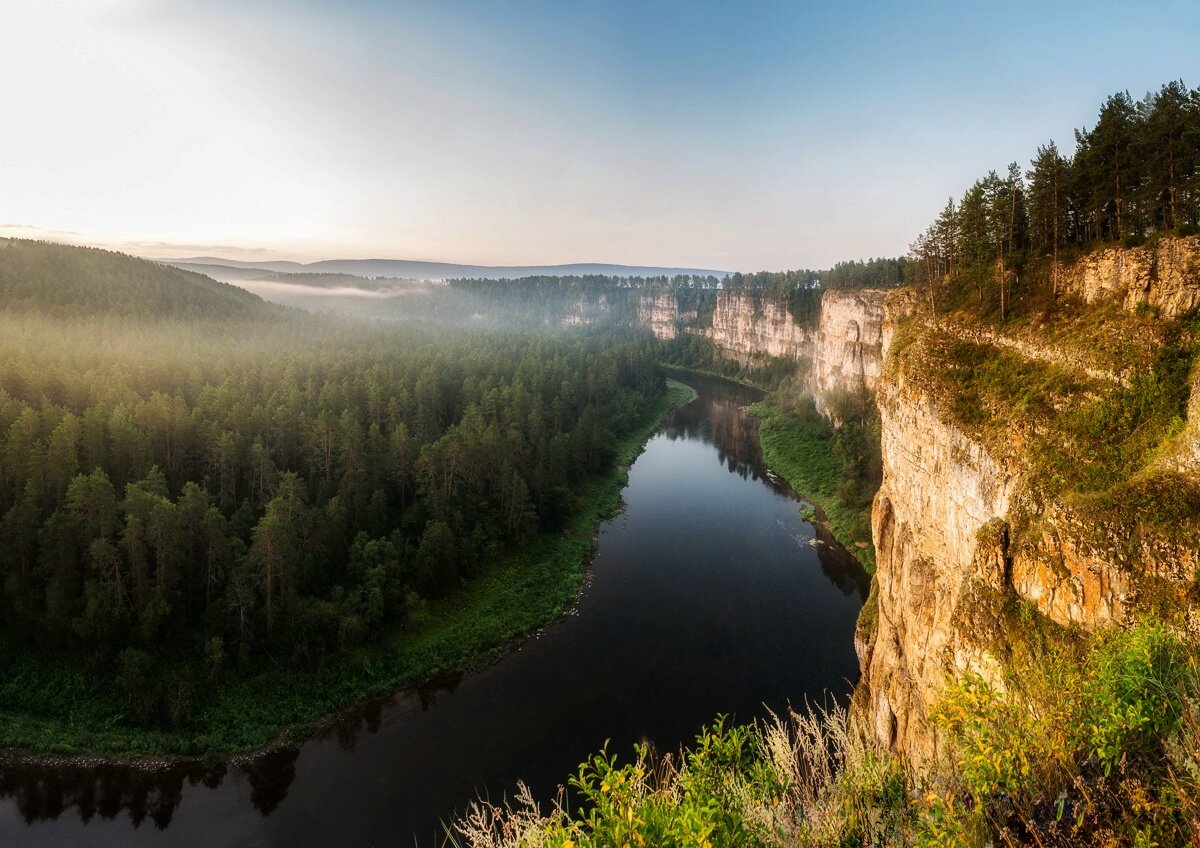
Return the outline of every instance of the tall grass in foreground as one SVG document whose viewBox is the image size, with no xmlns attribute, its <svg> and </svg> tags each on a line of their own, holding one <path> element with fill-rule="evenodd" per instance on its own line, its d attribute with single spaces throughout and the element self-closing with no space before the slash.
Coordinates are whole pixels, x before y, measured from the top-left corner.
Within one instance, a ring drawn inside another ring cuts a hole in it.
<svg viewBox="0 0 1200 848">
<path fill-rule="evenodd" d="M 523 785 L 515 800 L 502 805 L 477 801 L 457 826 L 463 845 L 472 848 L 599 848 L 603 846 L 694 846 L 869 845 L 886 839 L 903 824 L 906 797 L 903 771 L 892 757 L 878 753 L 851 730 L 846 709 L 836 708 L 771 717 L 752 726 L 726 726 L 722 720 L 701 732 L 692 748 L 677 755 L 660 755 L 643 745 L 627 763 L 604 750 L 583 764 L 569 783 L 575 810 L 569 809 L 564 792 L 549 805 L 539 805 Z"/>
<path fill-rule="evenodd" d="M 557 800 L 540 805 L 524 786 L 513 801 L 502 804 L 477 801 L 456 825 L 452 843 L 460 848 L 721 848 L 851 848 L 858 846 L 977 848 L 988 846 L 1183 848 L 1200 840 L 1200 692 L 1195 641 L 1162 623 L 1150 622 L 1086 637 L 1071 633 L 1056 643 L 1022 647 L 1002 659 L 1000 678 L 987 680 L 968 672 L 949 682 L 933 716 L 942 740 L 942 758 L 915 769 L 863 738 L 843 707 L 774 716 L 750 726 L 727 726 L 722 719 L 700 733 L 691 749 L 663 756 L 642 745 L 627 762 L 604 750 L 584 763 Z"/>
</svg>

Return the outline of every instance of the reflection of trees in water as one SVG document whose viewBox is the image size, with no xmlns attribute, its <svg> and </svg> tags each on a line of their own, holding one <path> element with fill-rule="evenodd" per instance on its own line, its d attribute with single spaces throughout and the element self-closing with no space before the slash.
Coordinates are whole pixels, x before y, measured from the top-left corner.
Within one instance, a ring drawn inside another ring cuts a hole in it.
<svg viewBox="0 0 1200 848">
<path fill-rule="evenodd" d="M 57 819 L 64 811 L 75 808 L 84 823 L 97 815 L 112 820 L 125 812 L 136 829 L 148 819 L 159 829 L 167 829 L 181 801 L 185 784 L 217 789 L 230 771 L 225 764 L 177 763 L 154 769 L 109 763 L 28 765 L 0 763 L 0 798 L 11 799 L 27 822 Z M 698 399 L 671 412 L 661 432 L 670 439 L 695 439 L 713 444 L 724 467 L 743 478 L 759 480 L 781 493 L 791 493 L 786 483 L 767 476 L 758 439 L 758 420 L 741 410 L 760 396 L 752 390 L 709 378 L 687 379 L 700 392 Z M 317 736 L 335 736 L 339 747 L 352 750 L 364 732 L 375 734 L 380 729 L 384 709 L 403 697 L 418 698 L 422 711 L 432 708 L 440 694 L 455 691 L 463 675 L 453 675 L 408 692 L 370 702 L 344 715 Z M 245 776 L 251 788 L 250 799 L 263 816 L 268 816 L 284 801 L 295 778 L 299 749 L 283 749 L 238 762 L 235 768 Z M 851 553 L 839 545 L 822 525 L 815 526 L 818 559 L 824 575 L 847 596 L 857 592 L 865 600 L 870 580 Z"/>
<path fill-rule="evenodd" d="M 758 420 L 741 409 L 761 398 L 760 392 L 723 381 L 697 376 L 688 376 L 688 382 L 699 394 L 694 401 L 676 409 L 668 416 L 662 432 L 671 440 L 692 439 L 712 444 L 717 449 L 718 459 L 728 470 L 744 479 L 766 479 L 766 470 L 757 436 Z"/>
<path fill-rule="evenodd" d="M 114 819 L 125 810 L 136 829 L 148 818 L 160 829 L 167 829 L 181 800 L 185 781 L 191 785 L 203 784 L 211 789 L 219 786 L 226 772 L 225 764 L 210 765 L 190 763 L 170 765 L 153 771 L 114 764 L 84 765 L 24 765 L 0 767 L 0 797 L 12 798 L 27 823 L 57 818 L 67 809 L 76 808 L 82 821 L 88 822 L 97 814 L 106 819 Z"/>
<path fill-rule="evenodd" d="M 663 432 L 670 439 L 696 439 L 715 445 L 720 463 L 743 479 L 763 481 L 777 492 L 794 497 L 794 493 L 785 481 L 767 473 L 758 436 L 758 419 L 744 411 L 744 407 L 761 398 L 761 393 L 723 380 L 689 375 L 687 381 L 698 393 L 696 400 L 674 410 L 665 422 Z M 848 596 L 857 592 L 865 602 L 869 591 L 870 579 L 854 555 L 835 539 L 824 525 L 815 524 L 815 538 L 821 543 L 816 549 L 822 571 L 832 584 Z"/>
<path fill-rule="evenodd" d="M 158 766 L 112 763 L 79 764 L 50 762 L 44 764 L 0 763 L 0 799 L 11 799 L 27 823 L 58 819 L 66 810 L 75 809 L 85 824 L 97 815 L 111 821 L 126 812 L 135 829 L 149 819 L 158 829 L 167 830 L 181 802 L 185 785 L 219 788 L 230 769 L 225 763 L 181 762 Z M 286 748 L 263 753 L 237 762 L 236 768 L 250 784 L 250 801 L 263 816 L 268 816 L 284 801 L 295 778 L 299 748 Z M 458 673 L 399 695 L 374 700 L 342 716 L 339 720 L 317 734 L 318 739 L 334 735 L 341 749 L 353 749 L 364 731 L 375 735 L 381 726 L 383 711 L 399 697 L 417 697 L 423 710 L 431 708 L 439 693 L 455 691 L 463 676 Z"/>
<path fill-rule="evenodd" d="M 299 754 L 299 749 L 283 749 L 258 756 L 240 767 L 246 776 L 251 787 L 251 801 L 264 817 L 269 816 L 285 798 L 296 773 L 296 761 Z"/>
<path fill-rule="evenodd" d="M 443 692 L 452 694 L 458 687 L 464 676 L 462 672 L 455 672 L 417 687 L 415 691 L 420 700 L 422 711 L 428 711 L 436 702 L 439 693 Z"/>
<path fill-rule="evenodd" d="M 149 818 L 159 830 L 167 830 L 181 801 L 185 784 L 215 789 L 221 785 L 228 771 L 227 764 L 172 763 L 156 768 L 108 763 L 90 765 L 62 764 L 24 764 L 0 767 L 0 798 L 11 798 L 27 823 L 58 819 L 65 810 L 74 809 L 85 824 L 95 816 L 111 820 L 125 812 L 136 829 Z M 296 749 L 285 749 L 264 754 L 237 766 L 251 785 L 251 802 L 265 815 L 269 815 L 285 797 L 295 776 Z"/>
<path fill-rule="evenodd" d="M 454 693 L 465 675 L 461 672 L 456 672 L 407 690 L 372 700 L 341 715 L 336 722 L 318 732 L 314 738 L 321 739 L 334 735 L 341 750 L 353 750 L 364 731 L 374 736 L 380 728 L 384 709 L 392 707 L 399 698 L 417 698 L 423 713 L 436 705 L 440 693 Z"/>
</svg>

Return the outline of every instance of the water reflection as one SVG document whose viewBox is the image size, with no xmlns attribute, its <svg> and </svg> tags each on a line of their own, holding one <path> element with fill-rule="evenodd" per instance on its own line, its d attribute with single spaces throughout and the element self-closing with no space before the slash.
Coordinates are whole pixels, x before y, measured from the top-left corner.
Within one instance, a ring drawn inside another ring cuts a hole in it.
<svg viewBox="0 0 1200 848">
<path fill-rule="evenodd" d="M 0 768 L 0 796 L 11 799 L 27 823 L 56 819 L 66 810 L 75 808 L 84 823 L 96 816 L 111 820 L 125 812 L 135 829 L 141 826 L 149 819 L 159 830 L 168 828 L 181 799 L 185 783 L 215 788 L 220 785 L 227 771 L 226 764 L 205 765 L 200 763 L 173 764 L 151 769 L 111 763 L 93 765 L 62 763 L 10 765 Z M 271 763 L 255 767 L 262 773 L 271 769 Z M 287 793 L 285 783 L 276 803 Z"/>
<path fill-rule="evenodd" d="M 698 392 L 698 396 L 691 402 L 672 411 L 665 420 L 662 433 L 672 440 L 695 439 L 709 442 L 716 448 L 719 461 L 731 472 L 743 478 L 763 482 L 778 492 L 803 498 L 803 493 L 794 493 L 788 483 L 768 470 L 758 437 L 759 419 L 746 411 L 748 406 L 762 399 L 763 393 L 755 389 L 700 375 L 688 375 L 687 380 Z M 870 578 L 854 555 L 839 543 L 824 524 L 818 523 L 813 528 L 822 572 L 847 596 L 857 593 L 864 602 L 869 594 Z M 817 518 L 824 520 L 824 514 L 816 507 Z"/>
<path fill-rule="evenodd" d="M 16 758 L 0 762 L 0 799 L 11 800 L 27 824 L 57 820 L 66 810 L 77 810 L 80 821 L 86 824 L 96 816 L 111 821 L 125 813 L 136 830 L 148 821 L 161 831 L 168 828 L 182 800 L 185 785 L 217 790 L 231 773 L 248 783 L 251 806 L 265 817 L 270 816 L 286 798 L 297 773 L 298 747 L 285 747 L 242 758 L 232 763 L 192 761 L 134 763 L 61 759 L 35 763 Z M 440 694 L 452 694 L 461 682 L 463 673 L 455 673 L 423 685 L 368 702 L 348 711 L 313 736 L 315 740 L 335 738 L 340 750 L 353 751 L 361 738 L 379 733 L 385 711 L 399 700 L 414 700 L 423 712 L 435 707 Z"/>
<path fill-rule="evenodd" d="M 770 480 L 758 440 L 758 419 L 743 412 L 745 407 L 761 398 L 761 392 L 716 379 L 697 376 L 688 379 L 700 393 L 695 400 L 668 413 L 662 432 L 670 440 L 701 440 L 717 447 L 717 460 L 743 479 Z"/>
<path fill-rule="evenodd" d="M 699 398 L 674 411 L 630 472 L 626 513 L 602 526 L 593 582 L 575 613 L 520 647 L 508 660 L 480 673 L 458 674 L 365 704 L 341 716 L 301 746 L 224 764 L 182 763 L 153 768 L 95 762 L 0 763 L 0 840 L 0 844 L 343 845 L 410 844 L 414 830 L 426 838 L 478 791 L 499 797 L 523 777 L 543 799 L 592 751 L 611 738 L 611 749 L 623 751 L 640 738 L 672 751 L 720 712 L 744 720 L 808 700 L 847 696 L 858 666 L 852 649 L 853 624 L 869 583 L 855 559 L 820 528 L 803 523 L 795 494 L 765 468 L 758 440 L 758 420 L 743 411 L 760 393 L 722 381 L 689 377 Z"/>
</svg>

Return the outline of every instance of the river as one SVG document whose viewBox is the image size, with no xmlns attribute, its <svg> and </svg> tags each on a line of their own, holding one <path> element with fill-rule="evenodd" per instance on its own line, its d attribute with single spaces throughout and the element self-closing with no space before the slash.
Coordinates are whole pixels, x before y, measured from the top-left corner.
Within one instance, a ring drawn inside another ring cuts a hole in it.
<svg viewBox="0 0 1200 848">
<path fill-rule="evenodd" d="M 609 740 L 610 750 L 627 754 L 640 739 L 674 751 L 720 713 L 742 722 L 809 701 L 845 700 L 858 673 L 851 635 L 869 583 L 854 558 L 801 518 L 799 498 L 764 469 L 755 419 L 742 410 L 758 393 L 720 380 L 695 377 L 697 399 L 673 411 L 630 469 L 624 511 L 600 527 L 598 552 L 576 609 L 491 667 L 364 706 L 299 747 L 238 764 L 176 766 L 152 773 L 126 767 L 26 767 L 0 772 L 0 846 L 441 846 L 440 827 L 479 792 L 497 800 L 524 779 L 540 798 L 549 798 L 582 759 Z"/>
</svg>

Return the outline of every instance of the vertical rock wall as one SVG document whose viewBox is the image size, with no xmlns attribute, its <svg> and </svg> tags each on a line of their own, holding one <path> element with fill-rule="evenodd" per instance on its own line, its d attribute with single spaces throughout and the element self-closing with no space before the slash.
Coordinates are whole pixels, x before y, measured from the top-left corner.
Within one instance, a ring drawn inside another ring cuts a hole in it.
<svg viewBox="0 0 1200 848">
<path fill-rule="evenodd" d="M 744 290 L 722 290 L 717 293 L 711 326 L 702 333 L 724 350 L 740 356 L 761 355 L 797 359 L 810 355 L 812 342 L 809 328 L 796 322 L 785 303 L 765 297 L 760 297 L 756 292 Z"/>
<path fill-rule="evenodd" d="M 956 329 L 953 318 L 942 317 L 936 327 L 921 322 L 912 292 L 901 291 L 889 297 L 882 332 L 884 368 L 876 390 L 882 429 L 883 482 L 874 502 L 872 521 L 877 563 L 872 613 L 860 622 L 859 647 L 863 674 L 853 708 L 861 726 L 883 744 L 917 762 L 937 754 L 939 742 L 929 716 L 949 677 L 970 669 L 1003 686 L 990 646 L 995 633 L 1010 642 L 1021 637 L 1001 620 L 995 598 L 1018 598 L 1054 622 L 1090 629 L 1126 622 L 1141 607 L 1173 597 L 1185 605 L 1200 562 L 1200 531 L 1191 517 L 1174 526 L 1163 518 L 1150 491 L 1146 515 L 1124 503 L 1048 496 L 1033 477 L 1035 466 L 1003 433 L 1016 439 L 1023 422 L 1014 419 L 986 441 L 956 425 L 947 397 L 941 397 L 923 346 L 930 333 L 955 333 L 961 339 L 1024 359 L 1026 367 L 1075 368 L 1091 392 L 1119 391 L 1120 381 L 1101 379 L 1081 364 L 1066 362 L 1050 328 L 1041 349 L 1032 333 L 1017 340 L 980 333 L 974 324 Z M 1200 304 L 1200 240 L 1165 239 L 1155 248 L 1098 251 L 1063 271 L 1064 291 L 1087 303 L 1116 302 L 1131 310 L 1146 302 L 1169 318 Z M 1168 490 L 1165 503 L 1200 489 L 1200 371 L 1192 373 L 1188 419 L 1151 459 L 1146 472 Z M 1200 611 L 1189 609 L 1190 624 L 1200 626 Z"/>
<path fill-rule="evenodd" d="M 1075 295 L 1088 304 L 1110 301 L 1120 303 L 1124 308 L 1132 310 L 1143 304 L 1153 307 L 1165 318 L 1175 317 L 1200 306 L 1200 235 L 1180 238 L 1166 236 L 1152 246 L 1133 248 L 1112 248 L 1093 252 L 1060 273 L 1060 287 L 1066 293 Z"/>
<path fill-rule="evenodd" d="M 817 325 L 809 326 L 795 321 L 786 304 L 745 290 L 718 291 L 711 326 L 702 329 L 689 326 L 697 317 L 695 310 L 681 312 L 674 294 L 644 295 L 638 301 L 638 321 L 660 338 L 670 339 L 685 331 L 698 332 L 734 357 L 769 356 L 809 361 L 808 388 L 818 399 L 827 392 L 839 389 L 874 389 L 882 371 L 882 362 L 885 291 L 872 290 L 823 292 Z"/>
</svg>

